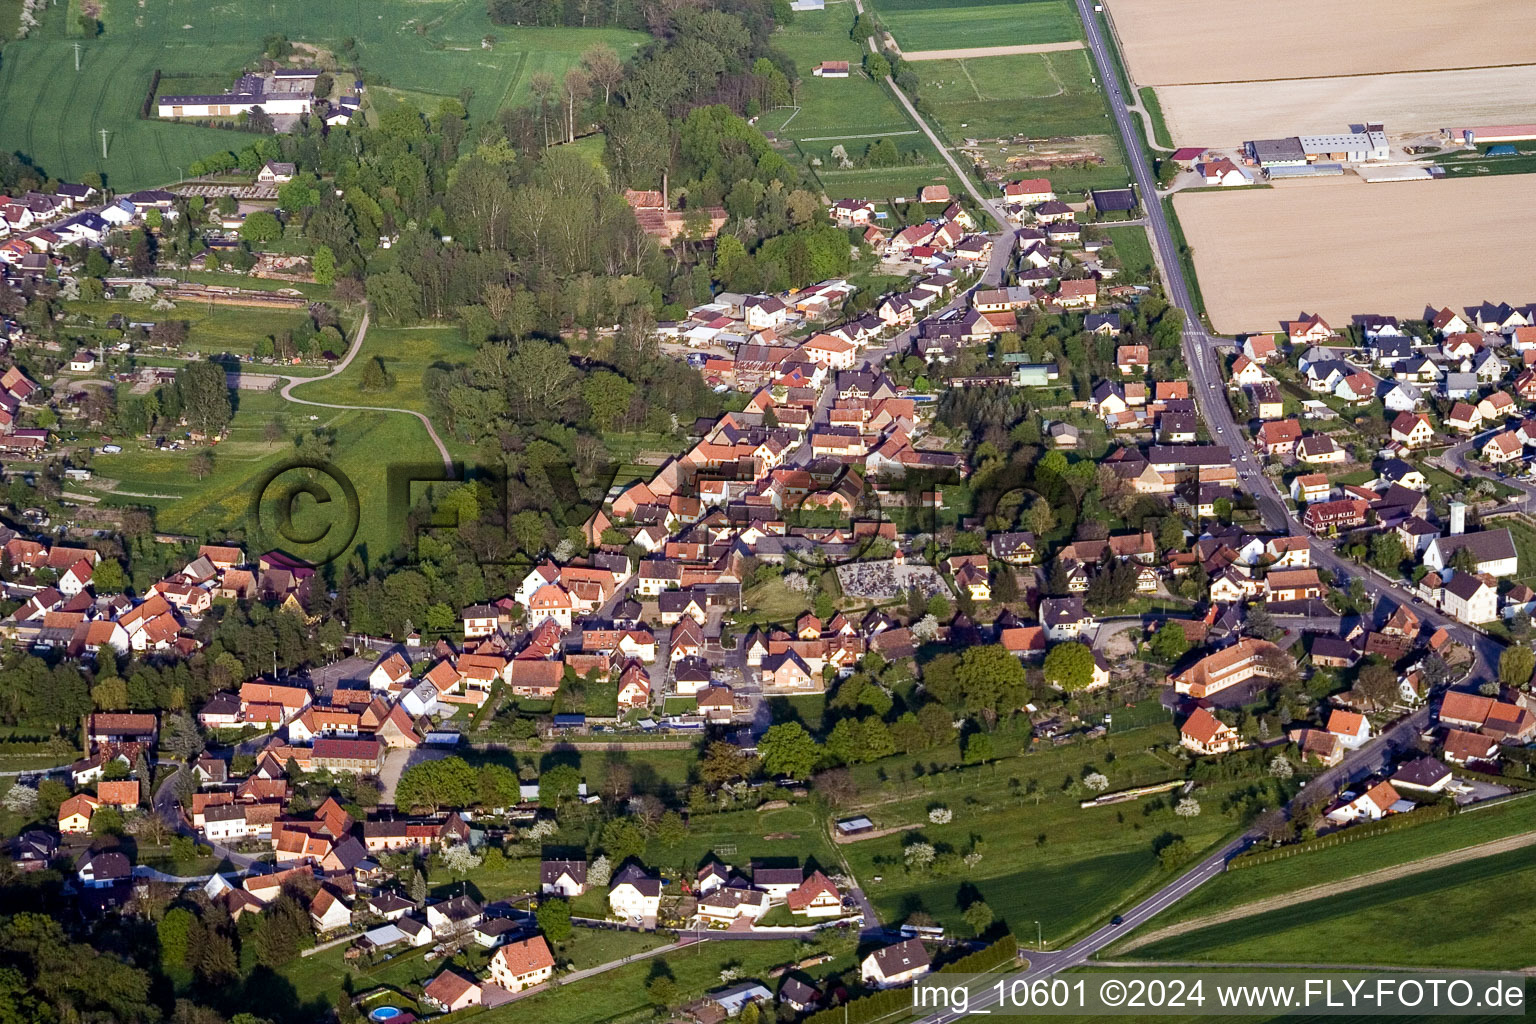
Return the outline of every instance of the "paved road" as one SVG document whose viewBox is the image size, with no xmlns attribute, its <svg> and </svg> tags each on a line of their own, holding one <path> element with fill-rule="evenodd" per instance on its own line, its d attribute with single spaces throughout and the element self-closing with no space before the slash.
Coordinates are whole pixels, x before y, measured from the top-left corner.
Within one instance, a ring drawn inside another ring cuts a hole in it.
<svg viewBox="0 0 1536 1024">
<path fill-rule="evenodd" d="M 289 402 L 301 405 L 340 410 L 372 411 L 410 415 L 418 419 L 424 426 L 437 449 L 444 464 L 451 472 L 453 460 L 431 421 L 426 415 L 414 410 L 391 407 L 357 406 L 307 400 L 294 397 L 291 390 L 300 385 L 330 379 L 344 372 L 360 351 L 370 324 L 371 311 L 366 306 L 351 346 L 344 357 L 328 372 L 320 376 L 302 377 L 281 375 L 286 382 L 280 392 L 281 397 Z"/>
<path fill-rule="evenodd" d="M 1167 291 L 1173 304 L 1186 311 L 1181 342 L 1190 376 L 1194 399 L 1214 438 L 1236 452 L 1240 488 L 1252 496 L 1267 528 L 1300 536 L 1307 533 L 1287 508 L 1273 481 L 1262 472 L 1228 405 L 1217 362 L 1221 348 L 1234 345 L 1232 340 L 1210 334 L 1190 311 L 1194 308 L 1189 287 L 1145 151 L 1134 136 L 1138 127 L 1122 93 L 1103 32 L 1091 9 L 1091 0 L 1075 0 L 1102 80 L 1108 91 L 1111 109 L 1138 186 Z M 1312 564 L 1329 570 L 1339 579 L 1361 578 L 1373 600 L 1386 599 L 1398 604 L 1415 603 L 1414 596 L 1382 577 L 1338 556 L 1330 543 L 1314 538 L 1312 542 Z M 1424 605 L 1415 604 L 1414 610 L 1427 624 L 1444 627 L 1454 639 L 1472 649 L 1478 657 L 1473 680 L 1492 679 L 1502 645 L 1476 630 Z"/>
<path fill-rule="evenodd" d="M 1216 362 L 1219 347 L 1232 342 L 1212 335 L 1191 315 L 1191 295 L 1144 151 L 1135 138 L 1136 127 L 1122 92 L 1100 27 L 1088 0 L 1075 0 L 1100 75 L 1109 94 L 1111 109 L 1145 207 L 1154 247 L 1172 303 L 1187 312 L 1181 341 L 1198 407 L 1214 437 L 1238 453 L 1239 486 L 1253 497 L 1267 527 L 1301 535 L 1305 533 L 1287 510 L 1273 483 L 1258 469 L 1226 400 Z M 1226 862 L 1257 838 L 1251 832 L 1233 841 L 1122 915 L 1122 924 L 1103 926 L 1062 951 L 1029 953 L 1030 967 L 1022 975 L 1030 980 L 1082 965 L 1117 938 L 1184 897 L 1224 869 Z M 1407 716 L 1308 785 L 1328 789 L 1379 771 L 1397 750 L 1405 749 L 1431 719 L 1427 708 Z M 1413 601 L 1403 590 L 1338 557 L 1326 543 L 1313 539 L 1313 563 L 1342 577 L 1360 577 L 1373 598 L 1385 597 L 1402 604 Z M 1444 625 L 1453 637 L 1471 647 L 1479 657 L 1473 678 L 1491 678 L 1501 644 L 1422 605 L 1414 611 L 1431 624 Z M 974 994 L 969 1012 L 984 1011 L 997 1000 L 991 989 Z M 922 1024 L 948 1024 L 966 1015 L 947 1010 L 924 1018 Z"/>
</svg>

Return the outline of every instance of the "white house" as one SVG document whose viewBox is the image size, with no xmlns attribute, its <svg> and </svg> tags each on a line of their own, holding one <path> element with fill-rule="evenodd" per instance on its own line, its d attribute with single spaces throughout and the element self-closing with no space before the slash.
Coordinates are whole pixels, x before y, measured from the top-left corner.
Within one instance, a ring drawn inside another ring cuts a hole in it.
<svg viewBox="0 0 1536 1024">
<path fill-rule="evenodd" d="M 1382 781 L 1369 788 L 1365 793 L 1342 802 L 1325 815 L 1329 820 L 1341 824 L 1363 820 L 1378 820 L 1388 814 L 1413 809 L 1410 802 L 1402 800 L 1389 782 Z"/>
<path fill-rule="evenodd" d="M 611 913 L 622 920 L 637 924 L 643 923 L 653 927 L 659 912 L 662 882 L 659 878 L 644 877 L 637 872 L 611 886 L 608 896 Z"/>
<path fill-rule="evenodd" d="M 1331 712 L 1327 725 L 1327 731 L 1336 737 L 1341 745 L 1347 749 L 1354 749 L 1362 745 L 1370 739 L 1371 733 L 1370 723 L 1363 715 L 1340 709 Z"/>
<path fill-rule="evenodd" d="M 1497 589 L 1475 573 L 1457 573 L 1441 587 L 1441 609 L 1464 623 L 1475 624 L 1492 621 L 1497 617 Z"/>
<path fill-rule="evenodd" d="M 931 960 L 925 948 L 918 939 L 913 938 L 875 951 L 866 956 L 861 963 L 861 978 L 865 985 L 872 988 L 888 988 L 909 983 L 931 971 Z"/>
<path fill-rule="evenodd" d="M 1435 539 L 1425 551 L 1423 563 L 1437 573 L 1452 563 L 1456 552 L 1465 548 L 1470 551 L 1475 561 L 1474 571 L 1496 577 L 1513 576 L 1518 570 L 1518 557 L 1513 539 L 1508 528 L 1496 530 L 1487 530 L 1469 534 L 1455 533 Z"/>
</svg>

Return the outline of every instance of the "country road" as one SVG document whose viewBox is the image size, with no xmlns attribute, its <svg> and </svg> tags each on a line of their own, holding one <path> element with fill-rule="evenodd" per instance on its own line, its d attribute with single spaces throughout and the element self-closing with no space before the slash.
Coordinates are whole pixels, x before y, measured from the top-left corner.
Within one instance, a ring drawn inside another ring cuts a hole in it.
<svg viewBox="0 0 1536 1024">
<path fill-rule="evenodd" d="M 366 306 L 351 346 L 343 358 L 329 371 L 323 375 L 308 377 L 281 375 L 286 382 L 279 392 L 284 400 L 300 405 L 339 410 L 369 411 L 410 415 L 418 419 L 426 429 L 446 468 L 452 471 L 453 460 L 431 421 L 425 414 L 414 410 L 391 407 L 357 406 L 308 400 L 294 397 L 291 391 L 299 385 L 327 380 L 344 372 L 360 351 L 370 324 L 371 311 Z"/>
<path fill-rule="evenodd" d="M 1167 938 L 1310 901 L 1334 897 L 1343 893 L 1446 867 L 1463 866 L 1469 862 L 1536 845 L 1536 832 L 1527 832 L 1496 840 L 1362 873 L 1345 879 L 1316 885 L 1243 904 L 1158 928 L 1130 939 L 1115 950 L 1115 955 L 1123 954 Z"/>
<path fill-rule="evenodd" d="M 1186 313 L 1181 343 L 1197 407 L 1215 442 L 1230 448 L 1238 474 L 1238 486 L 1252 496 L 1265 526 L 1280 533 L 1308 536 L 1289 511 L 1272 481 L 1262 472 L 1232 414 L 1218 364 L 1222 349 L 1234 345 L 1232 340 L 1210 334 L 1195 316 L 1192 295 L 1147 156 L 1136 135 L 1145 129 L 1129 108 L 1091 0 L 1074 0 L 1146 213 L 1155 258 L 1172 304 Z M 1109 944 L 1175 903 L 1225 869 L 1226 862 L 1251 845 L 1258 835 L 1250 831 L 1207 857 L 1121 915 L 1062 951 L 1029 953 L 1029 967 L 1019 976 L 1030 981 L 1083 965 Z M 1308 789 L 1336 787 L 1381 770 L 1430 723 L 1429 707 L 1405 717 L 1312 781 Z M 1432 626 L 1441 626 L 1475 653 L 1472 681 L 1493 678 L 1502 645 L 1475 629 L 1419 603 L 1414 612 Z M 1414 604 L 1413 597 L 1392 583 L 1339 557 L 1328 542 L 1312 539 L 1313 566 L 1329 569 L 1338 578 L 1361 578 L 1373 602 L 1387 598 L 1399 604 Z M 987 989 L 973 995 L 969 1013 L 983 1013 L 999 999 L 994 990 Z M 967 1015 L 950 1010 L 923 1017 L 921 1024 L 949 1024 Z"/>
</svg>

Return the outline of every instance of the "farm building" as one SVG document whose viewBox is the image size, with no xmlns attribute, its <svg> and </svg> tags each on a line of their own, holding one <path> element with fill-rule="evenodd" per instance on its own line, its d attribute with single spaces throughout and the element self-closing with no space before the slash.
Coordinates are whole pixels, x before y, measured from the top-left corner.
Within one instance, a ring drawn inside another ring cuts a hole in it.
<svg viewBox="0 0 1536 1024">
<path fill-rule="evenodd" d="M 311 110 L 315 85 L 321 71 L 309 69 L 280 69 L 268 75 L 246 74 L 237 79 L 229 93 L 220 95 L 167 95 L 156 97 L 157 111 L 159 117 L 224 117 L 247 113 L 258 106 L 268 114 L 306 114 Z"/>
</svg>

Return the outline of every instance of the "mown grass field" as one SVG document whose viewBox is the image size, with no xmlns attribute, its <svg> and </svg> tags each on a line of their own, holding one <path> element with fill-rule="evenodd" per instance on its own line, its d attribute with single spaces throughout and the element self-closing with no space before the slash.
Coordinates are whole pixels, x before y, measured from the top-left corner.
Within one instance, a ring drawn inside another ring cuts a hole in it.
<svg viewBox="0 0 1536 1024">
<path fill-rule="evenodd" d="M 1166 799 L 1146 800 L 1110 807 L 1081 809 L 1079 779 L 1090 770 L 1103 771 L 1113 790 L 1181 777 L 1184 771 L 1154 749 L 1173 740 L 1173 727 L 1167 722 L 1115 734 L 1092 744 L 1077 743 L 1015 755 L 1019 738 L 999 732 L 992 737 L 1001 759 L 992 765 L 953 769 L 959 751 L 937 750 L 911 760 L 899 758 L 855 770 L 862 797 L 850 810 L 864 810 L 880 828 L 919 823 L 915 834 L 938 847 L 965 853 L 979 837 L 982 861 L 947 878 L 902 867 L 903 848 L 915 833 L 900 833 L 840 847 L 885 921 L 899 921 L 919 910 L 930 914 L 961 936 L 969 933 L 960 915 L 972 887 L 1021 937 L 1039 920 L 1048 944 L 1062 942 L 1164 875 L 1153 846 L 1166 832 L 1185 837 L 1193 854 L 1220 842 L 1240 825 L 1219 811 L 1226 789 L 1216 785 L 1197 794 L 1204 812 L 1191 820 L 1175 817 Z M 941 803 L 954 813 L 949 825 L 929 824 L 928 809 Z"/>
<path fill-rule="evenodd" d="M 1383 834 L 1219 875 L 1149 922 L 1149 930 L 1286 893 L 1484 843 L 1536 829 L 1536 797 L 1524 797 L 1412 828 Z"/>
<path fill-rule="evenodd" d="M 1175 936 L 1136 950 L 1137 958 L 1269 962 L 1348 962 L 1416 966 L 1516 969 L 1531 966 L 1536 957 L 1531 944 L 1516 937 L 1529 934 L 1528 907 L 1510 894 L 1527 892 L 1536 881 L 1536 869 L 1528 850 L 1516 850 L 1467 865 L 1440 869 Z"/>
<path fill-rule="evenodd" d="M 190 324 L 188 340 L 179 353 L 188 356 L 251 355 L 259 340 L 297 327 L 308 315 L 305 311 L 210 305 L 191 302 L 180 302 L 173 311 L 157 312 L 144 303 L 113 300 L 65 303 L 66 312 L 91 317 L 97 325 L 104 325 L 111 316 L 119 313 L 136 322 L 160 322 L 170 320 L 185 320 Z M 72 333 L 73 324 L 65 323 L 65 333 Z"/>
<path fill-rule="evenodd" d="M 880 0 L 875 5 L 880 17 L 904 51 L 1063 42 L 1082 38 L 1083 33 L 1072 5 L 1068 0 L 1027 0 L 1023 2 L 981 3 L 953 6 L 917 0 Z"/>
<path fill-rule="evenodd" d="M 959 191 L 953 174 L 884 84 L 875 81 L 858 69 L 864 52 L 864 42 L 850 38 L 855 13 L 851 4 L 837 4 L 819 12 L 802 12 L 774 34 L 774 45 L 794 60 L 801 78 L 793 97 L 796 107 L 766 111 L 759 126 L 795 144 L 807 167 L 813 158 L 822 161 L 814 170 L 830 198 L 868 198 L 875 201 L 915 195 L 926 184 L 946 184 Z M 880 138 L 890 138 L 904 158 L 911 153 L 921 154 L 921 162 L 892 167 L 839 169 L 829 154 L 840 143 L 855 162 Z M 810 72 L 826 60 L 848 60 L 852 71 L 847 79 L 816 78 Z"/>
<path fill-rule="evenodd" d="M 358 497 L 355 545 L 369 562 L 391 551 L 399 540 L 391 534 L 384 467 L 410 452 L 418 459 L 433 451 L 420 423 L 403 415 L 294 407 L 272 392 L 236 392 L 238 405 L 226 440 L 213 448 L 213 472 L 202 480 L 193 479 L 188 466 L 201 449 L 159 452 L 135 439 L 124 439 L 122 454 L 99 454 L 91 461 L 96 477 L 82 488 L 101 495 L 103 503 L 148 506 L 155 510 L 156 527 L 167 532 L 214 536 L 243 532 L 252 545 L 250 507 L 256 479 L 291 459 L 291 436 L 315 428 L 334 430 L 333 464 L 352 482 Z M 312 557 L 340 535 L 325 530 L 350 530 L 351 518 L 345 514 L 341 491 L 323 477 L 317 482 L 336 500 L 326 505 L 301 497 L 294 507 L 295 533 L 324 538 L 311 545 L 285 542 L 270 534 L 266 546 L 280 546 L 301 558 Z M 283 426 L 284 438 L 270 443 L 265 436 L 267 424 L 275 419 Z M 266 509 L 261 518 L 270 532 L 273 524 Z"/>
<path fill-rule="evenodd" d="M 919 93 L 951 139 L 1005 137 L 1018 134 L 1039 138 L 1101 134 L 1107 130 L 1107 103 L 1096 81 L 1086 49 L 1057 52 L 915 62 L 911 66 L 920 77 Z"/>
<path fill-rule="evenodd" d="M 1139 226 L 1110 227 L 1106 229 L 1113 251 L 1118 258 L 1125 273 L 1131 277 L 1151 275 L 1153 268 L 1153 255 L 1145 227 Z"/>
<path fill-rule="evenodd" d="M 81 72 L 74 72 L 74 38 L 67 35 L 66 5 L 46 7 L 41 26 L 26 39 L 7 45 L 0 73 L 0 138 L 56 178 L 76 180 L 89 171 L 104 171 L 109 185 L 120 191 L 171 181 L 193 161 L 218 150 L 242 148 L 250 139 L 242 134 L 194 125 L 137 119 L 154 71 L 187 72 L 232 83 L 236 71 L 259 58 L 264 36 L 283 32 L 290 40 L 335 48 L 345 36 L 355 37 L 364 71 L 381 77 L 387 87 L 409 91 L 433 111 L 440 99 L 470 91 L 470 116 L 483 121 L 497 110 L 528 98 L 531 75 L 546 70 L 559 78 L 587 47 L 603 40 L 628 58 L 645 36 L 616 29 L 523 28 L 491 25 L 482 0 L 419 3 L 414 0 L 380 0 L 322 5 L 283 0 L 246 4 L 192 0 L 157 0 L 141 6 L 124 3 L 108 6 L 103 34 L 82 43 Z M 107 158 L 101 158 L 101 129 L 109 131 Z M 490 34 L 498 40 L 490 50 L 481 49 L 481 39 Z"/>
<path fill-rule="evenodd" d="M 295 398 L 349 405 L 389 406 L 428 412 L 429 406 L 422 384 L 424 374 L 430 368 L 453 369 L 464 365 L 473 357 L 474 350 L 457 327 L 391 328 L 371 325 L 358 355 L 343 373 L 333 378 L 294 389 Z M 394 385 L 384 390 L 366 391 L 362 388 L 364 368 L 374 358 L 382 359 L 388 373 L 396 379 Z"/>
</svg>

